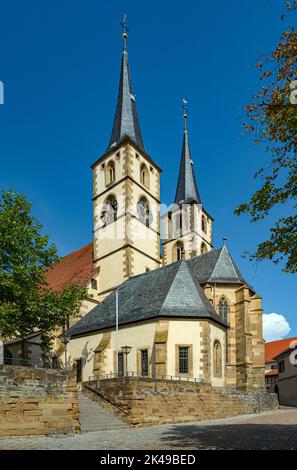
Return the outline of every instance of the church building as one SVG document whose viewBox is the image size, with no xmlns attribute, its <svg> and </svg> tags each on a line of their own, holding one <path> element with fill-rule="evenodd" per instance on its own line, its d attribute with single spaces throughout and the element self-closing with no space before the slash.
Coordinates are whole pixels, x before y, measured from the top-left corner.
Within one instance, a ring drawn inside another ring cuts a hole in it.
<svg viewBox="0 0 297 470">
<path fill-rule="evenodd" d="M 109 375 L 131 373 L 145 377 L 158 377 L 185 378 L 209 383 L 216 387 L 229 387 L 233 389 L 248 390 L 264 388 L 264 343 L 262 333 L 262 311 L 261 298 L 245 280 L 239 271 L 226 246 L 214 249 L 212 239 L 213 219 L 204 206 L 199 191 L 190 150 L 187 109 L 184 101 L 183 137 L 179 173 L 174 202 L 165 214 L 160 217 L 160 175 L 162 170 L 145 148 L 137 113 L 135 96 L 132 86 L 127 49 L 127 32 L 124 24 L 122 58 L 118 96 L 111 136 L 104 154 L 92 164 L 93 178 L 94 238 L 92 243 L 65 257 L 62 263 L 54 266 L 48 275 L 49 285 L 57 289 L 70 282 L 87 286 L 91 298 L 81 305 L 81 319 L 73 323 L 67 331 L 67 357 L 70 362 L 78 361 L 81 373 L 80 380 L 85 381 Z M 61 344 L 58 352 L 63 357 Z"/>
</svg>

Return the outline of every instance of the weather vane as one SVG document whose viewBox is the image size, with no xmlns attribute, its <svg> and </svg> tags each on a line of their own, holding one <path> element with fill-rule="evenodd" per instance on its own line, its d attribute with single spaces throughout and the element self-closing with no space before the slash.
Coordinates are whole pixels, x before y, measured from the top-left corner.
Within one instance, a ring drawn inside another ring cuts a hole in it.
<svg viewBox="0 0 297 470">
<path fill-rule="evenodd" d="M 188 103 L 186 99 L 184 98 L 183 97 L 182 104 L 183 104 L 184 118 L 188 117 L 187 116 L 187 105 Z"/>
<path fill-rule="evenodd" d="M 183 112 L 185 113 L 183 114 L 184 122 L 184 129 L 187 130 L 187 105 L 188 103 L 186 99 L 184 97 L 182 100 Z"/>
<path fill-rule="evenodd" d="M 127 20 L 126 22 L 127 16 L 125 12 L 122 22 L 121 23 L 121 24 L 123 28 L 123 32 L 122 36 L 124 40 L 124 45 L 126 48 L 126 41 L 128 37 L 128 34 L 127 34 L 129 30 L 128 31 L 127 24 Z"/>
</svg>

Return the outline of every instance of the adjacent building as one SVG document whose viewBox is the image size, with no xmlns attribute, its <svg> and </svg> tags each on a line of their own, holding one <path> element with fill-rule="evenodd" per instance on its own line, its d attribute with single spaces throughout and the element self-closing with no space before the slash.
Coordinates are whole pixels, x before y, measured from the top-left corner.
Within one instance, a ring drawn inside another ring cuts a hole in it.
<svg viewBox="0 0 297 470">
<path fill-rule="evenodd" d="M 270 392 L 275 392 L 278 394 L 280 405 L 297 406 L 297 337 L 293 337 L 266 343 L 265 346 L 265 379 L 266 389 Z"/>
</svg>

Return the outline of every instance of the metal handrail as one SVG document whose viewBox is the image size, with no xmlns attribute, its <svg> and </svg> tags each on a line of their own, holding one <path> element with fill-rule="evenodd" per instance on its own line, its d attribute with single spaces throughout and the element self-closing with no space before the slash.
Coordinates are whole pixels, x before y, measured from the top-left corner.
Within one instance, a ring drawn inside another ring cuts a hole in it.
<svg viewBox="0 0 297 470">
<path fill-rule="evenodd" d="M 19 366 L 35 368 L 59 369 L 61 368 L 60 365 L 50 361 L 46 362 L 40 359 L 28 359 L 17 357 L 4 357 L 3 360 L 3 365 Z"/>
<path fill-rule="evenodd" d="M 155 380 L 166 380 L 177 381 L 188 382 L 201 383 L 205 382 L 203 377 L 180 376 L 151 374 L 149 375 L 142 375 L 141 373 L 134 371 L 127 371 L 122 374 L 112 373 L 112 372 L 105 374 L 97 376 L 93 375 L 89 376 L 89 382 L 94 381 L 113 379 L 117 378 L 119 379 L 123 379 L 131 377 L 134 378 L 150 379 Z"/>
</svg>

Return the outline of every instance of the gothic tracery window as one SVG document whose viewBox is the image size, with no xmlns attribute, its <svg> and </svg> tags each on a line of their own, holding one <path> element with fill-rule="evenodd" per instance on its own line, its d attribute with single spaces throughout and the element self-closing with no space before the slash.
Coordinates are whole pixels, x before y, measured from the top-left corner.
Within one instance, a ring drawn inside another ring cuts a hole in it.
<svg viewBox="0 0 297 470">
<path fill-rule="evenodd" d="M 117 208 L 118 206 L 116 197 L 114 195 L 110 195 L 105 201 L 101 213 L 100 217 L 103 223 L 106 224 L 114 221 L 117 217 Z"/>
<path fill-rule="evenodd" d="M 226 322 L 228 322 L 229 310 L 229 305 L 227 300 L 223 295 L 220 300 L 218 304 L 218 312 L 219 318 Z"/>
<path fill-rule="evenodd" d="M 217 339 L 214 343 L 213 350 L 213 375 L 216 377 L 222 377 L 222 348 L 220 343 Z"/>
</svg>

